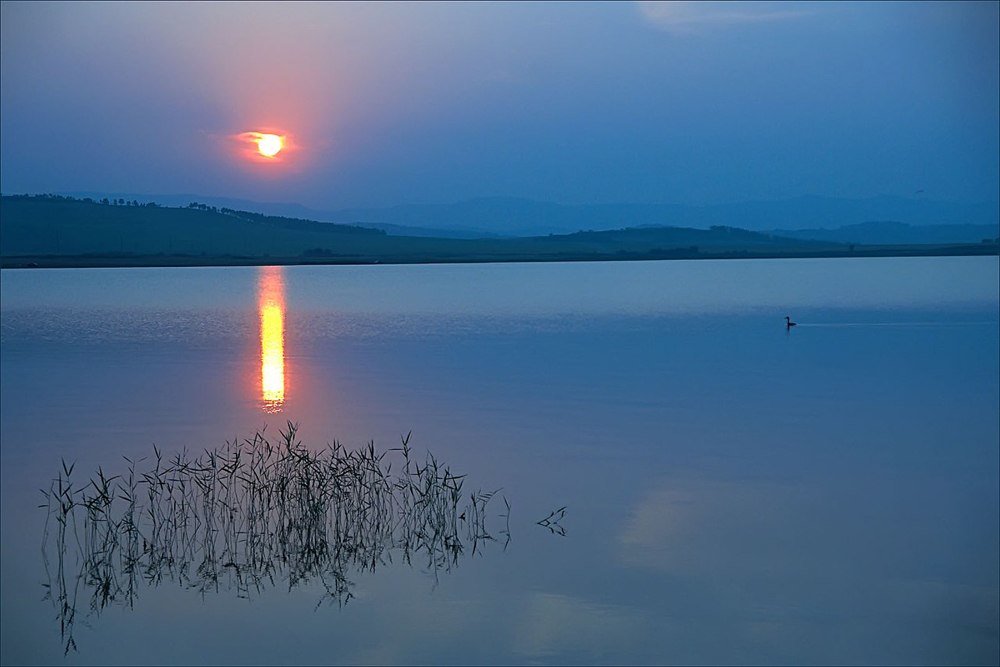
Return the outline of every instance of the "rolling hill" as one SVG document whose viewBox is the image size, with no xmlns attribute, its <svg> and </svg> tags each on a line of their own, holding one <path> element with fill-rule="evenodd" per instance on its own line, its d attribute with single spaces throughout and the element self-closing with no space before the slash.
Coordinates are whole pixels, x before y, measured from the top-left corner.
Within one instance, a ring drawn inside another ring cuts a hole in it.
<svg viewBox="0 0 1000 667">
<path fill-rule="evenodd" d="M 363 227 L 276 216 L 196 204 L 181 208 L 120 202 L 115 204 L 56 196 L 7 196 L 0 198 L 0 258 L 5 266 L 174 265 L 209 264 L 531 261 L 738 257 L 813 256 L 853 254 L 928 254 L 928 247 L 855 248 L 840 242 L 791 238 L 724 226 L 701 229 L 681 227 L 643 227 L 531 237 L 463 239 L 397 235 Z M 969 249 L 939 248 L 930 254 L 984 253 L 994 246 L 978 245 Z"/>
<path fill-rule="evenodd" d="M 798 238 L 824 238 L 803 236 L 798 232 L 827 231 L 880 221 L 893 221 L 913 228 L 886 228 L 883 243 L 922 243 L 919 227 L 940 225 L 942 233 L 956 232 L 957 236 L 936 242 L 966 242 L 957 227 L 963 226 L 997 225 L 1000 220 L 1000 202 L 967 203 L 885 196 L 862 199 L 809 196 L 783 200 L 738 202 L 703 206 L 637 203 L 565 204 L 509 197 L 486 197 L 445 204 L 410 204 L 379 208 L 356 208 L 321 211 L 293 203 L 277 203 L 195 195 L 145 195 L 86 193 L 63 193 L 78 197 L 136 200 L 142 203 L 153 201 L 167 206 L 183 206 L 192 201 L 277 216 L 285 216 L 381 229 L 391 234 L 464 238 L 487 238 L 571 233 L 584 230 L 600 231 L 645 226 L 708 228 L 715 226 L 729 226 Z M 852 239 L 846 242 L 871 242 Z"/>
</svg>

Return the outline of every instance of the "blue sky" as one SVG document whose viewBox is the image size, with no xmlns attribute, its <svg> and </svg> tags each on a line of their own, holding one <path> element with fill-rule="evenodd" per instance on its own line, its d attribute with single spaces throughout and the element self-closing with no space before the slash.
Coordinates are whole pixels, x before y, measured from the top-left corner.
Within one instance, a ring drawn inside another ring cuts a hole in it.
<svg viewBox="0 0 1000 667">
<path fill-rule="evenodd" d="M 1000 168 L 999 3 L 844 3 L 336 4 L 3 3 L 0 27 L 0 188 L 4 193 L 83 190 L 147 193 L 188 193 L 299 203 L 318 208 L 449 202 L 480 196 L 515 196 L 562 202 L 669 202 L 702 204 L 814 194 L 841 197 L 914 196 L 961 201 L 996 200 Z M 231 136 L 266 126 L 292 134 L 298 149 L 279 165 L 251 164 L 232 151 Z"/>
</svg>

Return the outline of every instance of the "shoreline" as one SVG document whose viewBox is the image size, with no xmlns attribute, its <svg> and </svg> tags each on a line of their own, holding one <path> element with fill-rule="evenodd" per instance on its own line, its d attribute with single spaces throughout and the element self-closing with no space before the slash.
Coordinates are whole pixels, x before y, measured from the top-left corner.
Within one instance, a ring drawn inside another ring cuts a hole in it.
<svg viewBox="0 0 1000 667">
<path fill-rule="evenodd" d="M 413 256 L 405 255 L 312 257 L 173 255 L 27 255 L 0 258 L 0 269 L 71 268 L 167 268 L 283 265 L 288 266 L 351 266 L 366 265 L 445 264 L 640 261 L 684 260 L 846 258 L 970 256 L 1000 256 L 1000 244 L 986 243 L 933 246 L 876 246 L 851 250 L 825 250 L 794 252 L 757 252 L 753 251 L 691 252 L 687 249 L 655 252 L 577 253 L 562 253 L 547 255 L 522 254 L 500 255 L 435 255 Z"/>
</svg>

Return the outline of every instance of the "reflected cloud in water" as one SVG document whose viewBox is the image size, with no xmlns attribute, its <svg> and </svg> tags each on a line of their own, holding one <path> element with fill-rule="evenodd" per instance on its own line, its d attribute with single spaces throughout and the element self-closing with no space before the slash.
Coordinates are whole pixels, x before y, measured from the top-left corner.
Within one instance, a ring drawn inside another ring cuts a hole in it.
<svg viewBox="0 0 1000 667">
<path fill-rule="evenodd" d="M 888 638 L 909 636 L 914 616 L 935 629 L 924 634 L 919 651 L 930 662 L 976 663 L 995 651 L 996 604 L 995 557 L 986 552 L 972 556 L 955 548 L 955 524 L 935 521 L 937 513 L 955 517 L 962 503 L 950 481 L 931 477 L 906 481 L 876 472 L 858 470 L 850 480 L 850 496 L 842 494 L 843 478 L 802 480 L 671 476 L 658 481 L 640 498 L 623 525 L 617 541 L 619 562 L 669 594 L 661 603 L 667 617 L 676 622 L 677 642 L 690 648 L 700 613 L 712 609 L 714 632 L 729 638 L 728 643 L 699 645 L 691 655 L 678 655 L 678 662 L 735 663 L 763 646 L 780 652 L 755 655 L 749 662 L 792 663 L 794 656 L 817 652 L 840 664 L 901 662 Z M 971 618 L 980 619 L 982 629 L 956 644 L 954 637 L 969 627 Z M 921 493 L 928 503 L 913 502 Z"/>
<path fill-rule="evenodd" d="M 593 656 L 600 656 L 597 662 L 616 662 L 617 653 L 607 647 L 635 646 L 640 647 L 649 642 L 647 633 L 652 629 L 650 620 L 637 608 L 612 604 L 605 604 L 567 595 L 539 591 L 528 595 L 520 618 L 515 625 L 514 648 L 517 653 L 528 658 L 531 664 L 553 662 L 565 664 L 584 664 L 595 661 Z M 666 655 L 661 653 L 658 662 L 666 662 Z"/>
</svg>

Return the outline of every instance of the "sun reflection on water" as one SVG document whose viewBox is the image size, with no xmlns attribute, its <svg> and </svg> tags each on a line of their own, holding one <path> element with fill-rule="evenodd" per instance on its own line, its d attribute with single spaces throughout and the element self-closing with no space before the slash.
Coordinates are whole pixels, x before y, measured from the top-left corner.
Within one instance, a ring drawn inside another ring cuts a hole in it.
<svg viewBox="0 0 1000 667">
<path fill-rule="evenodd" d="M 261 387 L 263 407 L 266 412 L 276 413 L 281 411 L 285 398 L 284 344 L 284 323 L 285 305 L 282 267 L 261 267 L 259 278 L 259 301 L 261 356 Z"/>
</svg>

